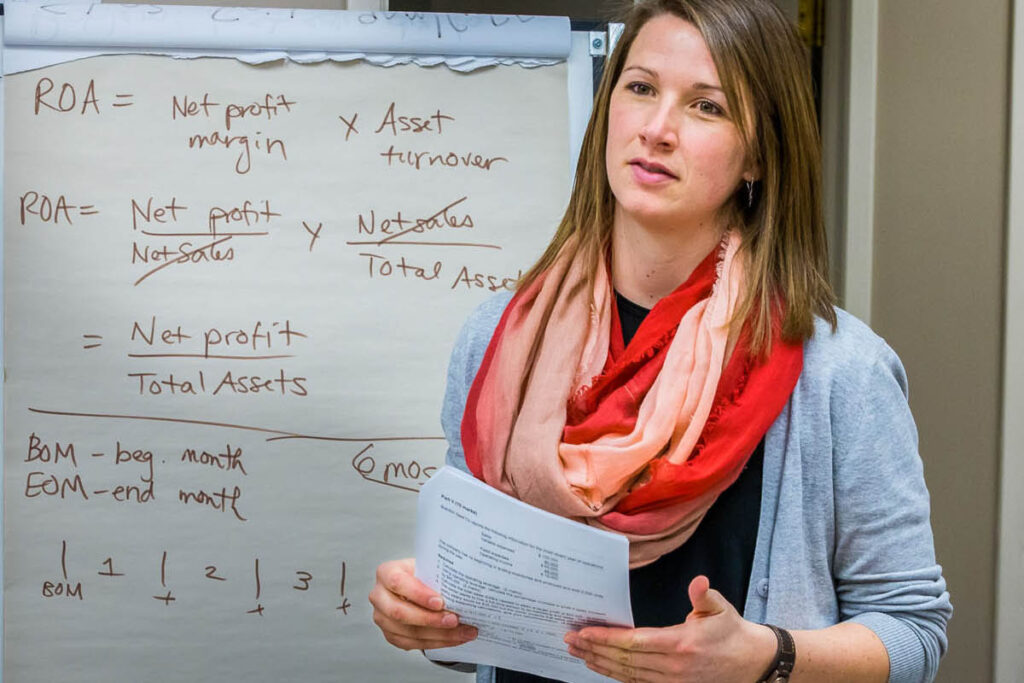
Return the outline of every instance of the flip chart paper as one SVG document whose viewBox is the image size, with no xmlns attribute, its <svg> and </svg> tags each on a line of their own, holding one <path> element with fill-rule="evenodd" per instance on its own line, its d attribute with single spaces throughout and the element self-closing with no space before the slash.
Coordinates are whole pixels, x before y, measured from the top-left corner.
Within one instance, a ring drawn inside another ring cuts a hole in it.
<svg viewBox="0 0 1024 683">
<path fill-rule="evenodd" d="M 504 66 L 465 76 L 442 68 L 283 63 L 254 67 L 229 59 L 176 60 L 150 56 L 103 56 L 5 77 L 4 275 L 5 315 L 5 681 L 204 680 L 450 680 L 452 674 L 387 646 L 371 622 L 367 597 L 378 562 L 410 554 L 416 493 L 443 460 L 444 444 L 438 422 L 448 354 L 463 318 L 495 290 L 505 289 L 539 255 L 562 211 L 568 194 L 565 65 L 532 70 Z"/>
<path fill-rule="evenodd" d="M 285 58 L 306 62 L 333 59 L 345 60 L 366 58 L 389 66 L 412 59 L 423 65 L 441 59 L 460 71 L 514 61 L 533 66 L 567 58 L 571 47 L 570 24 L 567 17 L 441 13 L 216 7 L 140 4 L 108 4 L 89 2 L 50 2 L 46 0 L 12 0 L 5 5 L 4 41 L 9 53 L 4 67 L 11 73 L 93 55 L 130 51 L 187 57 L 232 50 L 231 56 L 254 63 Z"/>
</svg>

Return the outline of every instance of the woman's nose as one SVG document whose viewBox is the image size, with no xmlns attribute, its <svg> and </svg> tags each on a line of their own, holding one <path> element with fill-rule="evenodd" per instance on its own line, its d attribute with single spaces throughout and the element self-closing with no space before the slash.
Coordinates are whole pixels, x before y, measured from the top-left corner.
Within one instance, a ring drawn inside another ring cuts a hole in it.
<svg viewBox="0 0 1024 683">
<path fill-rule="evenodd" d="M 678 131 L 672 113 L 668 107 L 658 107 L 650 112 L 650 115 L 644 123 L 640 131 L 640 139 L 647 145 L 660 148 L 673 149 L 678 145 Z"/>
</svg>

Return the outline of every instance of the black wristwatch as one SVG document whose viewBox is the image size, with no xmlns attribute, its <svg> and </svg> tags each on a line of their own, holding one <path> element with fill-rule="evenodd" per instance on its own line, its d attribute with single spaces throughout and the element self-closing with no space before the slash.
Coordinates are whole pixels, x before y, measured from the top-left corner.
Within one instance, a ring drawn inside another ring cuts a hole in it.
<svg viewBox="0 0 1024 683">
<path fill-rule="evenodd" d="M 774 660 L 765 673 L 756 683 L 787 683 L 795 665 L 795 642 L 791 634 L 786 630 L 771 624 L 765 624 L 777 637 L 777 650 Z"/>
</svg>

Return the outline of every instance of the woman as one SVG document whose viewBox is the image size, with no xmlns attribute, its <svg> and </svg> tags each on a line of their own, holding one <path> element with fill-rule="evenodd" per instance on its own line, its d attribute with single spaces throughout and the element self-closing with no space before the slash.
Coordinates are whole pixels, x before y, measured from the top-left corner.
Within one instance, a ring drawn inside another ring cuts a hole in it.
<svg viewBox="0 0 1024 683">
<path fill-rule="evenodd" d="M 550 246 L 513 296 L 488 301 L 467 322 L 453 354 L 443 417 L 450 463 L 533 505 L 628 536 L 635 629 L 589 627 L 565 636 L 570 651 L 594 670 L 621 681 L 918 681 L 934 679 L 952 609 L 934 553 L 916 432 L 906 404 L 904 370 L 891 350 L 863 324 L 833 308 L 820 203 L 819 146 L 805 54 L 790 25 L 769 0 L 648 0 L 634 7 L 599 88 L 569 207 Z M 376 622 L 390 643 L 405 649 L 458 645 L 476 635 L 414 576 L 411 559 L 381 564 L 371 596 Z M 478 681 L 536 681 L 536 677 L 478 667 Z"/>
</svg>

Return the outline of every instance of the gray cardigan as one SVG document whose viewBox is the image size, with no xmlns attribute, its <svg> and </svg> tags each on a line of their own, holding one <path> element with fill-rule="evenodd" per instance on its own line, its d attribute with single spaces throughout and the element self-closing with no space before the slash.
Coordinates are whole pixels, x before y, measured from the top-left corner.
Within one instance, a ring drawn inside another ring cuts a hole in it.
<svg viewBox="0 0 1024 683">
<path fill-rule="evenodd" d="M 790 400 L 766 434 L 760 521 L 744 617 L 750 621 L 775 624 L 792 629 L 815 629 L 852 619 L 877 633 L 888 651 L 892 683 L 932 681 L 947 644 L 945 626 L 953 611 L 940 566 L 936 564 L 929 515 L 929 497 L 918 452 L 916 429 L 908 406 L 906 376 L 900 361 L 886 343 L 856 318 L 840 310 L 837 333 L 819 319 L 812 339 L 805 343 L 804 367 Z M 451 356 L 441 422 L 448 442 L 447 463 L 466 470 L 459 429 L 467 395 L 494 329 L 511 295 L 502 294 L 483 302 L 465 323 Z M 476 678 L 482 683 L 494 680 L 491 668 L 480 666 Z M 681 591 L 692 577 L 679 577 Z"/>
</svg>

